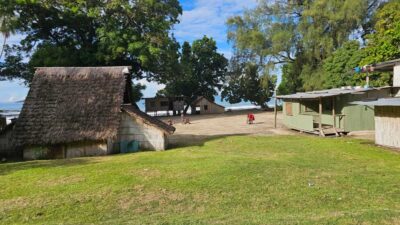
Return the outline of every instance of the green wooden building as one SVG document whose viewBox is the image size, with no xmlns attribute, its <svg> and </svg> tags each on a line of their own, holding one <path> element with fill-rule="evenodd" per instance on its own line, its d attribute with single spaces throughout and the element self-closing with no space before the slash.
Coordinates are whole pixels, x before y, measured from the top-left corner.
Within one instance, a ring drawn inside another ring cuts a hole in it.
<svg viewBox="0 0 400 225">
<path fill-rule="evenodd" d="M 283 122 L 286 127 L 304 132 L 318 134 L 322 136 L 333 134 L 338 136 L 342 133 L 346 133 L 354 131 L 369 130 L 374 130 L 374 108 L 370 106 L 355 105 L 350 103 L 355 101 L 368 100 L 391 96 L 391 87 L 372 88 L 347 87 L 341 88 L 309 92 L 305 92 L 281 96 L 276 96 L 283 101 Z"/>
</svg>

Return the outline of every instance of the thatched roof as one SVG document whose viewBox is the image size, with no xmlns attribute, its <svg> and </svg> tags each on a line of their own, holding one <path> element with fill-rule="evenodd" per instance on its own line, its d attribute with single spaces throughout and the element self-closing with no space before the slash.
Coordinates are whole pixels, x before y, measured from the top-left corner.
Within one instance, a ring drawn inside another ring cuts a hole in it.
<svg viewBox="0 0 400 225">
<path fill-rule="evenodd" d="M 88 141 L 105 140 L 116 136 L 120 121 L 120 107 L 123 103 L 126 80 L 124 73 L 128 67 L 56 67 L 52 68 L 37 68 L 31 87 L 23 107 L 18 121 L 15 127 L 15 141 L 18 146 L 24 145 L 48 145 L 82 141 Z"/>
<path fill-rule="evenodd" d="M 131 116 L 139 119 L 143 122 L 150 125 L 158 128 L 164 132 L 168 134 L 171 134 L 175 132 L 175 127 L 171 126 L 156 118 L 151 116 L 146 113 L 143 112 L 139 109 L 138 108 L 131 105 L 124 105 L 121 107 L 122 111 L 127 113 Z"/>
</svg>

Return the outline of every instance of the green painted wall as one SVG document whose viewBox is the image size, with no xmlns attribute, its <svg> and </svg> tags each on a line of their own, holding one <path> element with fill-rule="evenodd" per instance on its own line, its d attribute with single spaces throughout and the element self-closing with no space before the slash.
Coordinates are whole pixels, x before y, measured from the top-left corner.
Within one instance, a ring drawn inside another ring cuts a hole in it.
<svg viewBox="0 0 400 225">
<path fill-rule="evenodd" d="M 375 90 L 364 93 L 342 95 L 335 97 L 336 127 L 342 129 L 346 132 L 366 130 L 375 130 L 374 115 L 374 108 L 369 106 L 354 105 L 350 105 L 350 102 L 373 98 L 386 97 L 390 96 L 390 89 L 383 89 L 381 90 Z M 283 122 L 288 128 L 306 131 L 314 131 L 314 128 L 317 128 L 319 119 L 318 112 L 318 100 L 284 100 L 283 109 Z M 333 125 L 332 106 L 332 97 L 327 98 L 323 98 L 323 107 L 322 124 Z M 287 115 L 286 102 L 292 102 L 292 116 Z"/>
</svg>

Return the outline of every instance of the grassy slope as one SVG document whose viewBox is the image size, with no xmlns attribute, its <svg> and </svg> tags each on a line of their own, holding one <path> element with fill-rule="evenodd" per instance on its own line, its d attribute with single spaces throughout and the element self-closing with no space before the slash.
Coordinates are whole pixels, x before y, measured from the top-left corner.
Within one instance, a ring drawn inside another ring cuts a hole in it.
<svg viewBox="0 0 400 225">
<path fill-rule="evenodd" d="M 29 223 L 33 224 L 74 223 L 130 223 L 134 224 L 155 223 L 167 223 L 180 224 L 185 223 L 262 224 L 291 224 L 295 223 L 308 224 L 354 224 L 358 223 L 373 224 L 400 224 L 400 154 L 372 146 L 353 139 L 323 139 L 311 137 L 229 137 L 209 141 L 202 146 L 186 147 L 164 152 L 148 152 L 117 156 L 68 160 L 26 162 L 0 165 L 0 223 Z"/>
</svg>

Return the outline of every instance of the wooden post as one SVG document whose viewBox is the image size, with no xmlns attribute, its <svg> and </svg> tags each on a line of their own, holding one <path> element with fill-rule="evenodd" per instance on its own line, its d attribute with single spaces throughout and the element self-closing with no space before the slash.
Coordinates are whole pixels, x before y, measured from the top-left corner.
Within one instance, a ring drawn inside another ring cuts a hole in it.
<svg viewBox="0 0 400 225">
<path fill-rule="evenodd" d="M 325 136 L 322 129 L 322 108 L 323 110 L 322 105 L 322 99 L 323 98 L 319 97 L 319 124 L 318 124 L 320 136 Z"/>
<path fill-rule="evenodd" d="M 275 95 L 274 108 L 274 128 L 277 128 L 277 99 Z"/>
<path fill-rule="evenodd" d="M 340 136 L 338 132 L 337 133 L 336 124 L 336 119 L 335 104 L 335 96 L 333 96 L 332 99 L 332 108 L 333 124 L 333 128 L 335 132 L 336 137 L 337 136 Z"/>
</svg>

